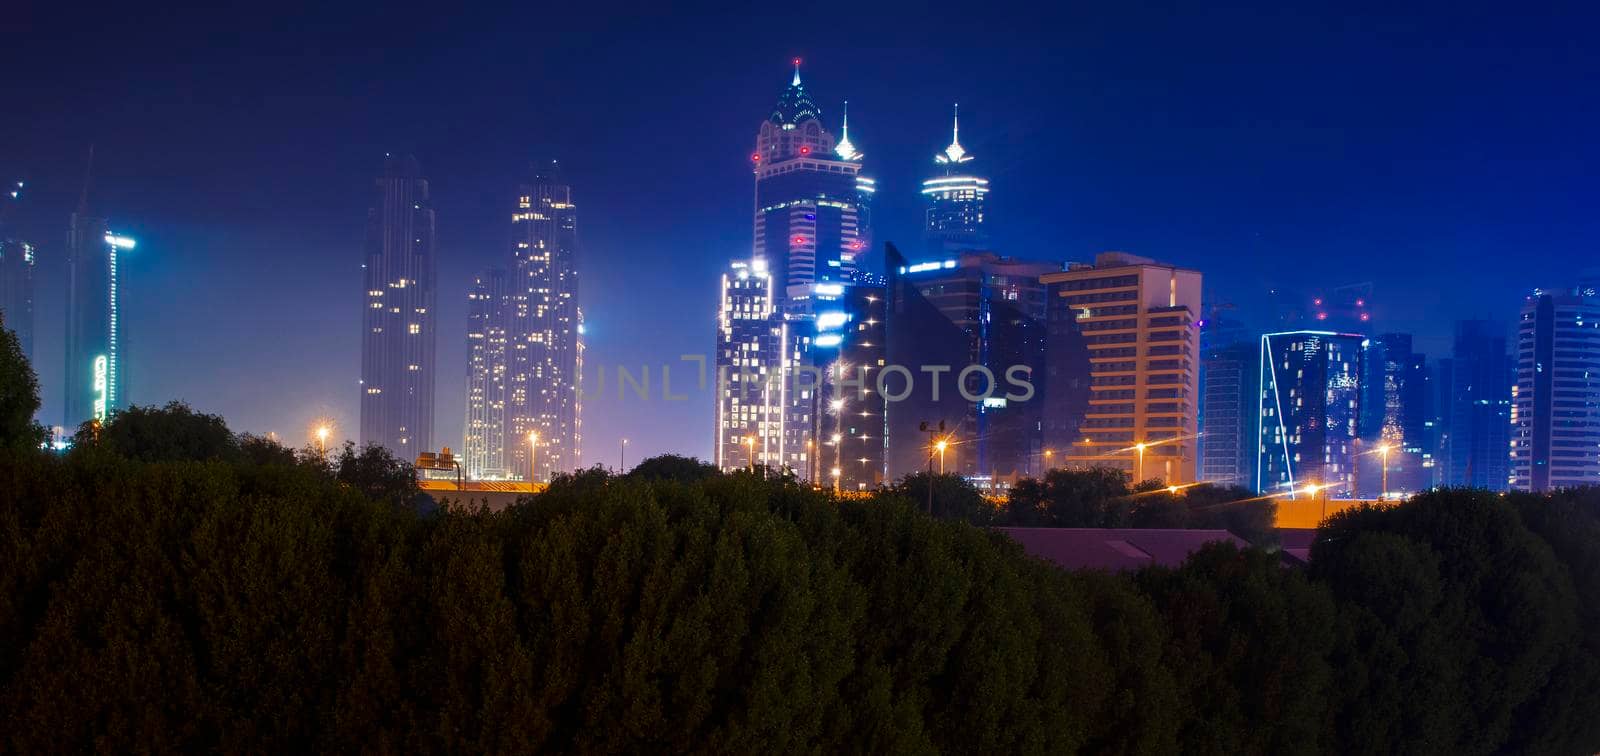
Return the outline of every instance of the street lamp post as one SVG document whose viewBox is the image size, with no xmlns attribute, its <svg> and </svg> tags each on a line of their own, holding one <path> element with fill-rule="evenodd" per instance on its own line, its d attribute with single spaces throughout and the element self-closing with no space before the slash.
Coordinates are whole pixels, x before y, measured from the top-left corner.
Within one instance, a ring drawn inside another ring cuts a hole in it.
<svg viewBox="0 0 1600 756">
<path fill-rule="evenodd" d="M 330 433 L 330 429 L 325 425 L 317 428 L 316 432 L 319 448 L 319 456 L 326 457 L 326 441 Z"/>
<path fill-rule="evenodd" d="M 1135 445 L 1135 449 L 1137 453 L 1137 462 L 1135 479 L 1134 484 L 1136 485 L 1143 481 L 1143 470 L 1145 453 L 1147 446 L 1145 443 L 1141 442 Z"/>
<path fill-rule="evenodd" d="M 744 440 L 747 447 L 750 470 L 753 474 L 756 472 L 755 442 L 755 437 L 747 435 Z"/>
<path fill-rule="evenodd" d="M 1385 444 L 1379 448 L 1381 463 L 1382 464 L 1379 500 L 1386 500 L 1387 492 L 1387 466 L 1388 456 L 1391 449 L 1391 445 Z"/>
<path fill-rule="evenodd" d="M 627 438 L 623 438 L 620 445 L 621 449 L 620 456 L 620 462 L 619 473 L 626 473 L 626 449 L 629 442 Z"/>
<path fill-rule="evenodd" d="M 940 468 L 940 474 L 945 475 L 945 452 L 948 446 L 948 441 L 942 439 L 936 443 L 936 448 L 939 454 Z"/>
<path fill-rule="evenodd" d="M 1047 475 L 1050 469 L 1051 459 L 1053 455 L 1053 450 L 1049 449 L 1045 449 L 1043 452 L 1044 461 L 1043 468 L 1040 475 Z"/>
</svg>

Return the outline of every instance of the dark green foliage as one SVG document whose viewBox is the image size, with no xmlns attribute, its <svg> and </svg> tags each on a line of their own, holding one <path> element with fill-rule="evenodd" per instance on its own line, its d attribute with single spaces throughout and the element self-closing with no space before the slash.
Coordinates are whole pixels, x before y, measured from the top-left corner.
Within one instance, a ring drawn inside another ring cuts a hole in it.
<svg viewBox="0 0 1600 756">
<path fill-rule="evenodd" d="M 132 406 L 112 413 L 103 426 L 97 428 L 93 422 L 87 422 L 77 431 L 73 449 L 84 452 L 92 449 L 128 459 L 145 461 L 214 460 L 235 460 L 239 453 L 239 444 L 221 417 L 194 411 L 184 403 L 173 401 L 162 407 Z"/>
<path fill-rule="evenodd" d="M 1323 529 L 1309 570 L 1287 569 L 1269 552 L 1213 544 L 1179 567 L 1125 575 L 1063 573 L 978 523 L 1227 528 L 1263 541 L 1271 513 L 1235 489 L 1134 487 L 1117 473 L 1058 473 L 1020 485 L 1001 507 L 955 476 L 912 476 L 870 499 L 838 498 L 768 470 L 721 474 L 692 459 L 657 457 L 619 478 L 597 469 L 560 476 L 541 494 L 505 511 L 416 516 L 411 466 L 380 449 L 345 446 L 333 461 L 228 431 L 218 419 L 175 405 L 122 412 L 64 459 L 29 448 L 0 449 L 0 752 L 124 751 L 203 752 L 1240 753 L 1591 753 L 1600 742 L 1600 490 L 1537 497 L 1442 491 L 1391 509 L 1342 512 Z M 936 518 L 924 513 L 931 485 Z"/>
<path fill-rule="evenodd" d="M 334 463 L 336 479 L 355 489 L 370 499 L 402 507 L 413 506 L 418 496 L 418 488 L 412 463 L 397 458 L 386 448 L 372 444 L 359 448 L 352 442 L 347 441 Z"/>
<path fill-rule="evenodd" d="M 1254 496 L 1248 489 L 1207 484 L 1183 486 L 1173 493 L 1156 481 L 1146 481 L 1132 487 L 1125 472 L 1107 467 L 1084 470 L 1051 469 L 1043 479 L 1022 479 L 1011 490 L 1004 507 L 994 514 L 993 524 L 1034 527 L 1226 529 L 1257 546 L 1275 546 L 1278 540 L 1273 525 L 1276 506 L 1269 500 Z"/>
<path fill-rule="evenodd" d="M 40 405 L 36 375 L 22 353 L 22 348 L 14 332 L 4 327 L 0 320 L 0 447 L 18 450 L 36 449 L 47 439 L 47 431 L 33 419 Z"/>
<path fill-rule="evenodd" d="M 969 481 L 957 474 L 929 474 L 924 471 L 904 476 L 891 490 L 880 493 L 880 497 L 899 496 L 924 513 L 929 513 L 931 484 L 931 512 L 938 519 L 962 521 L 980 525 L 992 524 L 997 521 L 996 507 L 987 502 L 977 488 Z"/>
<path fill-rule="evenodd" d="M 719 470 L 713 465 L 694 458 L 668 454 L 645 459 L 627 473 L 627 477 L 648 480 L 668 480 L 682 482 L 696 482 L 720 474 Z"/>
</svg>

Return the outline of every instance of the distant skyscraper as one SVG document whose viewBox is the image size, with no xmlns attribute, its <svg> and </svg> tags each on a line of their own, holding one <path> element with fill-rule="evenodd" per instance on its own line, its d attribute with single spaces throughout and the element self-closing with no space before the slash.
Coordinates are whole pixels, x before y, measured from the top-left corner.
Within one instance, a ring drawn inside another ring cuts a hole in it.
<svg viewBox="0 0 1600 756">
<path fill-rule="evenodd" d="M 1226 334 L 1219 326 L 1217 344 L 1204 343 L 1212 337 L 1212 324 L 1221 325 L 1219 317 L 1210 318 L 1202 332 L 1203 353 L 1200 440 L 1201 455 L 1199 480 L 1223 485 L 1255 486 L 1254 467 L 1257 455 L 1256 423 L 1259 410 L 1259 337 L 1244 339 L 1242 333 Z"/>
<path fill-rule="evenodd" d="M 1377 494 L 1383 479 L 1383 455 L 1372 452 L 1385 446 L 1391 449 L 1387 456 L 1389 486 L 1386 493 L 1407 494 L 1431 488 L 1433 458 L 1427 421 L 1429 383 L 1425 356 L 1413 351 L 1411 334 L 1387 333 L 1373 338 L 1369 349 L 1370 359 L 1378 365 L 1367 373 L 1380 381 L 1378 390 L 1366 395 L 1379 397 L 1382 403 L 1376 412 L 1379 428 L 1374 438 L 1367 438 L 1366 456 L 1371 461 L 1363 463 L 1360 482 L 1363 495 Z"/>
<path fill-rule="evenodd" d="M 958 106 L 953 121 L 952 143 L 935 156 L 935 163 L 942 169 L 939 176 L 923 181 L 921 192 L 930 204 L 926 212 L 924 234 L 929 253 L 938 256 L 970 250 L 987 248 L 989 238 L 985 223 L 985 203 L 989 188 L 989 179 L 973 175 L 968 164 L 975 158 L 959 144 L 959 113 Z"/>
<path fill-rule="evenodd" d="M 860 175 L 862 156 L 846 138 L 837 143 L 821 122 L 822 114 L 802 84 L 796 59 L 793 78 L 769 117 L 760 126 L 752 159 L 755 173 L 754 258 L 762 261 L 777 280 L 777 292 L 787 311 L 804 312 L 810 309 L 805 300 L 813 283 L 848 281 L 869 244 L 861 202 L 874 190 L 871 180 Z"/>
<path fill-rule="evenodd" d="M 520 186 L 513 215 L 514 279 L 510 287 L 508 426 L 505 445 L 510 473 L 544 482 L 556 473 L 576 470 L 581 449 L 581 408 L 578 388 L 582 357 L 582 315 L 579 305 L 577 211 L 570 189 L 554 161 L 533 171 L 530 180 Z M 537 450 L 533 450 L 531 435 L 537 433 Z"/>
<path fill-rule="evenodd" d="M 510 323 L 510 277 L 505 270 L 493 269 L 478 276 L 468 294 L 468 357 L 467 402 L 462 459 L 465 476 L 472 479 L 501 479 L 511 477 L 506 464 L 508 373 L 508 354 Z"/>
<path fill-rule="evenodd" d="M 1445 395 L 1450 405 L 1440 411 L 1449 413 L 1443 464 L 1447 464 L 1443 485 L 1482 488 L 1495 491 L 1506 490 L 1509 478 L 1510 410 L 1514 366 L 1508 353 L 1502 323 L 1484 320 L 1465 320 L 1457 322 L 1453 357 L 1449 364 L 1449 383 Z"/>
<path fill-rule="evenodd" d="M 126 400 L 124 388 L 125 370 L 121 332 L 120 289 L 118 258 L 120 253 L 135 246 L 134 240 L 111 233 L 105 218 L 90 214 L 87 201 L 87 182 L 78 209 L 71 217 L 68 240 L 68 299 L 65 376 L 65 414 L 63 424 L 69 433 L 86 421 L 105 418 L 108 413 L 121 408 Z"/>
<path fill-rule="evenodd" d="M 1355 484 L 1354 459 L 1357 446 L 1367 339 L 1361 335 L 1314 331 L 1265 334 L 1260 341 L 1259 373 L 1261 404 L 1258 423 L 1259 451 L 1256 490 L 1264 494 L 1293 493 L 1311 485 L 1326 489 L 1329 496 L 1352 496 Z"/>
<path fill-rule="evenodd" d="M 1600 484 L 1600 298 L 1592 287 L 1560 292 L 1540 292 L 1529 298 L 1523 308 L 1518 328 L 1516 374 L 1512 412 L 1511 485 L 1515 490 L 1541 492 L 1562 488 Z"/>
<path fill-rule="evenodd" d="M 1093 264 L 1071 263 L 1065 272 L 1045 274 L 1051 323 L 1075 322 L 1088 350 L 1090 391 L 1084 419 L 1067 424 L 1055 417 L 1056 432 L 1046 442 L 1054 457 L 1070 468 L 1111 467 L 1125 470 L 1135 477 L 1177 483 L 1196 480 L 1199 382 L 1199 335 L 1196 326 L 1201 310 L 1202 274 L 1119 251 L 1099 254 Z"/>
<path fill-rule="evenodd" d="M 27 242 L 14 239 L 0 239 L 0 323 L 16 334 L 23 352 L 29 359 L 33 359 L 34 314 L 33 291 L 33 271 L 35 263 L 34 248 Z"/>
<path fill-rule="evenodd" d="M 1046 286 L 1039 277 L 1062 269 L 1059 264 L 1026 262 L 988 252 L 968 253 L 893 267 L 900 296 L 920 301 L 895 304 L 898 313 L 922 312 L 927 322 L 918 322 L 914 316 L 890 326 L 905 341 L 890 345 L 895 354 L 890 361 L 917 371 L 926 366 L 945 367 L 950 383 L 932 400 L 932 377 L 926 372 L 916 375 L 919 386 L 909 401 L 894 403 L 893 435 L 908 443 L 905 454 L 896 454 L 902 474 L 915 471 L 914 462 L 927 459 L 921 448 L 929 439 L 917 431 L 922 422 L 945 421 L 951 446 L 946 451 L 946 470 L 971 477 L 1002 479 L 1032 473 L 1040 463 L 1042 396 L 1013 403 L 1003 398 L 1014 388 L 1006 379 L 1011 366 L 1024 366 L 1023 378 L 1042 384 L 1046 341 Z M 965 381 L 968 395 L 989 397 L 969 402 L 955 387 L 963 371 L 976 364 L 994 378 L 991 386 L 982 372 L 969 372 Z M 917 345 L 932 337 L 938 341 L 930 350 L 918 350 Z"/>
<path fill-rule="evenodd" d="M 365 303 L 363 320 L 361 382 L 361 443 L 384 446 L 404 461 L 413 461 L 420 452 L 433 450 L 435 328 L 436 226 L 427 183 L 414 156 L 386 156 L 383 173 L 376 181 L 376 193 L 368 217 L 364 265 Z"/>
</svg>

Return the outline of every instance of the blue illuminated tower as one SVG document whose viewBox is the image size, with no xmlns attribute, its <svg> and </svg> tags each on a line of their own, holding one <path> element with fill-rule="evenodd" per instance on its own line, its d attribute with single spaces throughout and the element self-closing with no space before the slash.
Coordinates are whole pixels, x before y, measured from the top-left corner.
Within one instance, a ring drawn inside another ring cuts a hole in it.
<svg viewBox="0 0 1600 756">
<path fill-rule="evenodd" d="M 794 76 L 768 118 L 759 126 L 753 160 L 755 184 L 753 259 L 775 277 L 776 294 L 787 312 L 808 312 L 809 287 L 814 283 L 849 280 L 869 242 L 862 204 L 874 189 L 871 180 L 860 175 L 862 156 L 846 137 L 837 143 L 822 123 L 821 111 L 801 82 L 798 59 L 794 60 Z"/>
<path fill-rule="evenodd" d="M 957 105 L 954 118 L 951 144 L 935 156 L 935 163 L 942 169 L 940 175 L 923 181 L 921 192 L 929 202 L 925 221 L 924 234 L 928 252 L 933 258 L 970 250 L 987 249 L 989 238 L 986 227 L 985 204 L 989 188 L 989 179 L 973 175 L 969 165 L 975 159 L 959 142 L 959 110 Z"/>
<path fill-rule="evenodd" d="M 1516 374 L 1513 397 L 1509 479 L 1515 490 L 1535 492 L 1600 484 L 1600 297 L 1595 288 L 1587 285 L 1560 291 L 1538 291 L 1524 303 L 1518 326 Z"/>
<path fill-rule="evenodd" d="M 135 240 L 111 233 L 106 219 L 89 210 L 89 182 L 86 178 L 77 210 L 71 215 L 67 246 L 68 298 L 65 373 L 65 410 L 63 425 L 70 433 L 85 421 L 102 419 L 123 405 L 125 373 L 122 350 L 118 255 L 135 247 Z"/>
<path fill-rule="evenodd" d="M 1310 485 L 1330 496 L 1352 496 L 1355 483 L 1354 466 L 1360 420 L 1368 340 L 1361 335 L 1320 331 L 1298 331 L 1262 335 L 1260 343 L 1259 373 L 1261 404 L 1258 419 L 1259 456 L 1256 467 L 1256 490 L 1264 494 L 1285 493 L 1292 497 Z"/>
</svg>

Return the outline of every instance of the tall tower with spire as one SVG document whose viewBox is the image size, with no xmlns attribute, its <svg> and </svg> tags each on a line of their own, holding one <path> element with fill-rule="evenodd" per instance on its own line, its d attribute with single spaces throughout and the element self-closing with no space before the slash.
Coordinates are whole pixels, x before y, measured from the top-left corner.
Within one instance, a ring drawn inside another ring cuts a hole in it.
<svg viewBox="0 0 1600 756">
<path fill-rule="evenodd" d="M 752 159 L 755 182 L 753 266 L 773 272 L 777 295 L 786 311 L 806 312 L 813 285 L 851 280 L 858 257 L 869 248 L 861 203 L 871 193 L 872 181 L 860 176 L 862 154 L 849 142 L 846 124 L 844 138 L 837 142 L 822 122 L 822 113 L 802 83 L 799 59 L 795 59 L 792 80 L 767 118 L 760 125 Z"/>
<path fill-rule="evenodd" d="M 923 182 L 921 192 L 928 201 L 924 233 L 929 253 L 938 256 L 964 251 L 985 249 L 989 241 L 985 223 L 985 200 L 990 188 L 988 179 L 974 175 L 968 165 L 975 159 L 959 142 L 959 104 L 953 112 L 952 143 L 934 157 L 939 174 Z"/>
</svg>

